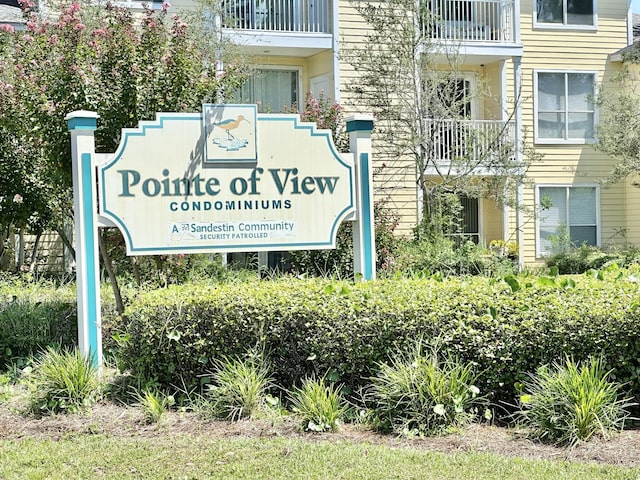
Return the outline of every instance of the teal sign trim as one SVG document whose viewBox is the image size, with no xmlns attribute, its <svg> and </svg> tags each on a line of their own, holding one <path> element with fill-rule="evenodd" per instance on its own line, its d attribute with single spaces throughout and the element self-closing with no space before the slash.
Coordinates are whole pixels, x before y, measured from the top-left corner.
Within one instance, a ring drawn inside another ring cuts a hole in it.
<svg viewBox="0 0 640 480">
<path fill-rule="evenodd" d="M 91 174 L 93 166 L 92 163 L 92 155 L 84 152 L 81 156 L 82 180 L 82 206 L 84 221 L 84 242 L 83 246 L 86 257 L 86 298 L 88 299 L 87 310 L 87 320 L 85 324 L 88 329 L 87 333 L 89 346 L 89 352 L 95 365 L 98 364 L 99 343 L 97 322 L 99 317 L 97 298 L 98 300 L 99 296 L 96 286 L 99 265 L 98 252 L 96 246 L 97 242 L 95 236 L 97 232 L 97 226 L 94 222 L 93 205 L 92 196 L 91 192 L 94 187 Z"/>
<path fill-rule="evenodd" d="M 373 120 L 354 120 L 346 123 L 346 132 L 348 133 L 356 131 L 362 131 L 369 132 L 373 131 Z"/>
<path fill-rule="evenodd" d="M 372 206 L 372 194 L 369 181 L 370 175 L 370 165 L 368 152 L 360 154 L 360 178 L 361 182 L 362 206 L 363 249 L 364 263 L 364 271 L 363 276 L 365 280 L 373 280 L 374 267 L 373 262 L 375 262 L 373 247 L 375 237 L 373 221 L 371 216 Z"/>
<path fill-rule="evenodd" d="M 97 118 L 77 117 L 78 118 L 73 118 L 68 121 L 68 131 L 79 130 L 86 130 L 93 131 L 97 129 Z"/>
</svg>

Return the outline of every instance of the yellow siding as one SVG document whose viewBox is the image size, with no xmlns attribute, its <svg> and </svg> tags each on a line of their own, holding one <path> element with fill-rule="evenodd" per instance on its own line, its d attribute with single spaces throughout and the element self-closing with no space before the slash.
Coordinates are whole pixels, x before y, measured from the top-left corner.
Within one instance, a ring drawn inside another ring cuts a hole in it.
<svg viewBox="0 0 640 480">
<path fill-rule="evenodd" d="M 607 78 L 618 67 L 608 61 L 608 56 L 627 44 L 626 18 L 627 8 L 625 1 L 598 1 L 597 31 L 553 29 L 533 27 L 533 4 L 530 0 L 521 2 L 521 37 L 525 52 L 522 61 L 523 127 L 527 133 L 528 140 L 532 142 L 535 129 L 534 121 L 533 82 L 535 70 L 555 69 L 564 71 L 581 70 L 597 72 L 599 82 Z M 535 184 L 564 185 L 596 184 L 610 173 L 614 163 L 607 155 L 596 151 L 589 145 L 534 145 L 535 150 L 544 155 L 544 159 L 530 166 L 528 175 L 530 182 L 524 189 L 524 203 L 531 208 L 534 204 Z M 627 221 L 625 211 L 625 193 L 622 185 L 600 188 L 601 238 L 603 246 L 620 240 L 615 233 L 626 226 Z M 525 216 L 523 236 L 526 263 L 535 263 L 536 242 L 535 219 L 530 210 Z M 509 69 L 508 89 L 512 83 L 512 68 Z"/>
<path fill-rule="evenodd" d="M 502 211 L 493 200 L 487 199 L 483 199 L 481 203 L 482 207 L 481 220 L 482 218 L 482 236 L 487 246 L 490 244 L 491 240 L 503 239 L 503 231 L 502 224 L 503 220 Z"/>
<path fill-rule="evenodd" d="M 627 227 L 626 234 L 626 241 L 634 245 L 640 245 L 640 187 L 633 184 L 640 181 L 640 176 L 636 175 L 624 181 L 624 187 L 626 194 L 626 223 Z"/>
</svg>

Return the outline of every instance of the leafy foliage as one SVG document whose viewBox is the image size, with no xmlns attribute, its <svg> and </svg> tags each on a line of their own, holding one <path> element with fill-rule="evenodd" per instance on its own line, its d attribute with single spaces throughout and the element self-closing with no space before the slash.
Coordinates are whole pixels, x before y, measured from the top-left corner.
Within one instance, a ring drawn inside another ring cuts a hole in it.
<svg viewBox="0 0 640 480">
<path fill-rule="evenodd" d="M 73 412 L 89 406 L 95 402 L 101 393 L 101 386 L 97 369 L 93 363 L 92 359 L 84 358 L 77 349 L 71 350 L 60 350 L 49 347 L 35 363 L 29 378 L 30 411 L 36 414 L 46 414 L 64 412 Z"/>
<path fill-rule="evenodd" d="M 74 345 L 77 340 L 77 326 L 75 300 L 72 296 L 65 297 L 64 292 L 42 288 L 37 292 L 21 291 L 17 288 L 12 287 L 8 302 L 0 302 L 0 369 L 16 359 L 28 357 L 49 346 L 60 345 L 67 347 Z"/>
<path fill-rule="evenodd" d="M 290 252 L 288 258 L 293 273 L 347 279 L 353 278 L 353 231 L 351 222 L 344 222 L 339 226 L 336 238 L 336 248 L 327 250 L 303 250 Z M 394 212 L 387 207 L 384 202 L 377 202 L 374 206 L 375 236 L 377 256 L 376 260 L 377 268 L 382 271 L 388 271 L 394 264 L 395 253 L 402 241 L 393 234 L 398 224 L 398 219 Z"/>
<path fill-rule="evenodd" d="M 26 22 L 26 32 L 3 27 L 0 31 L 0 182 L 0 225 L 26 225 L 38 233 L 46 228 L 61 230 L 72 209 L 70 143 L 65 116 L 76 110 L 95 110 L 100 117 L 95 135 L 97 152 L 114 152 L 119 142 L 122 128 L 136 126 L 141 119 L 154 120 L 157 111 L 197 111 L 203 102 L 212 101 L 218 92 L 225 89 L 234 90 L 246 76 L 246 62 L 236 57 L 224 42 L 212 48 L 211 41 L 218 36 L 199 34 L 205 16 L 195 17 L 190 27 L 179 16 L 168 14 L 168 2 L 160 9 L 145 8 L 141 18 L 125 8 L 109 3 L 102 7 L 81 6 L 77 3 L 61 5 L 55 20 L 39 14 L 30 0 L 23 4 Z M 228 62 L 224 75 L 216 74 L 214 54 L 222 54 Z"/>
<path fill-rule="evenodd" d="M 347 407 L 341 396 L 341 387 L 327 381 L 326 376 L 318 378 L 312 376 L 303 379 L 302 386 L 294 388 L 290 397 L 294 413 L 302 419 L 304 429 L 317 432 L 334 431 L 338 429 L 340 422 L 346 412 Z"/>
<path fill-rule="evenodd" d="M 637 248 L 629 246 L 625 248 L 609 250 L 605 250 L 594 246 L 582 245 L 582 246 L 570 249 L 564 253 L 554 255 L 545 260 L 548 267 L 556 267 L 559 274 L 581 274 L 593 269 L 607 268 L 615 264 L 621 267 L 626 267 L 633 264 L 637 264 L 640 259 L 640 252 Z"/>
<path fill-rule="evenodd" d="M 502 279 L 474 277 L 460 278 L 400 278 L 355 283 L 315 279 L 302 280 L 289 278 L 210 285 L 171 286 L 165 290 L 139 294 L 127 312 L 127 321 L 121 327 L 121 343 L 119 354 L 123 367 L 168 389 L 180 377 L 191 387 L 199 385 L 199 379 L 213 360 L 244 355 L 248 348 L 259 344 L 269 351 L 276 383 L 289 389 L 301 379 L 319 371 L 332 371 L 344 386 L 355 391 L 378 373 L 381 363 L 414 344 L 416 338 L 440 337 L 440 352 L 458 358 L 461 363 L 474 362 L 478 373 L 476 385 L 492 402 L 503 401 L 512 404 L 516 395 L 515 385 L 526 380 L 526 373 L 570 355 L 580 362 L 596 352 L 602 352 L 604 364 L 612 370 L 611 379 L 628 385 L 630 391 L 640 391 L 640 309 L 637 301 L 639 270 L 614 270 L 593 272 L 577 278 L 508 276 Z"/>
<path fill-rule="evenodd" d="M 569 358 L 562 364 L 554 362 L 551 367 L 546 365 L 539 368 L 525 383 L 525 393 L 520 398 L 521 409 L 518 413 L 523 424 L 532 429 L 532 435 L 540 439 L 561 444 L 574 444 L 580 441 L 587 441 L 593 436 L 598 434 L 606 437 L 611 431 L 621 430 L 629 415 L 625 409 L 631 405 L 628 399 L 620 399 L 621 385 L 608 379 L 612 373 L 605 371 L 602 359 L 593 357 L 580 364 Z"/>
<path fill-rule="evenodd" d="M 418 342 L 412 351 L 394 356 L 389 363 L 383 363 L 377 375 L 371 379 L 372 386 L 368 394 L 369 403 L 373 409 L 374 422 L 379 429 L 407 436 L 436 434 L 445 432 L 451 428 L 465 424 L 474 418 L 478 413 L 477 408 L 482 402 L 479 389 L 475 386 L 476 376 L 473 365 L 469 363 L 464 364 L 450 356 L 444 356 L 438 352 L 437 347 L 431 347 L 431 351 L 425 352 L 423 342 Z"/>
</svg>

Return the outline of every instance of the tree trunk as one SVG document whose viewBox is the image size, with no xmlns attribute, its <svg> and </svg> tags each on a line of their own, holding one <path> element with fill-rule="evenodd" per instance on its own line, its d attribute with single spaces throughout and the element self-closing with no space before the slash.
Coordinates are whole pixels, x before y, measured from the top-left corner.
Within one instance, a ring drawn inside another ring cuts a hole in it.
<svg viewBox="0 0 640 480">
<path fill-rule="evenodd" d="M 142 283 L 140 270 L 138 260 L 139 259 L 135 256 L 131 256 L 130 259 L 132 267 L 132 273 L 137 286 L 140 287 Z"/>
<path fill-rule="evenodd" d="M 60 237 L 64 244 L 71 254 L 75 262 L 76 255 L 75 254 L 75 250 L 69 239 L 64 231 L 64 227 L 56 227 L 56 232 Z"/>
<path fill-rule="evenodd" d="M 16 270 L 20 271 L 24 263 L 25 253 L 24 226 L 21 226 L 19 230 L 19 240 L 17 256 L 16 263 Z"/>
<path fill-rule="evenodd" d="M 118 314 L 122 316 L 124 312 L 124 306 L 119 286 L 107 247 L 105 238 L 103 234 L 104 229 L 100 227 L 98 237 L 99 248 L 103 259 L 104 266 L 107 272 L 114 295 Z"/>
<path fill-rule="evenodd" d="M 33 245 L 32 250 L 30 262 L 30 271 L 32 274 L 35 270 L 35 267 L 38 255 L 39 245 L 41 240 L 42 234 L 42 232 L 39 232 L 36 236 L 36 238 Z"/>
</svg>

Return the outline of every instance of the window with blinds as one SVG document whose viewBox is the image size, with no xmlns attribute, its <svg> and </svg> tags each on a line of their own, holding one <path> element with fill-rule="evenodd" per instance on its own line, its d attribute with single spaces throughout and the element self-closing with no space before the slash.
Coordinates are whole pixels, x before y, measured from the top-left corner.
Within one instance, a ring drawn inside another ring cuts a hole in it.
<svg viewBox="0 0 640 480">
<path fill-rule="evenodd" d="M 575 26 L 595 26 L 594 6 L 595 0 L 536 0 L 536 23 L 541 24 L 545 24 Z"/>
<path fill-rule="evenodd" d="M 294 104 L 299 104 L 299 72 L 296 70 L 272 70 L 262 69 L 257 72 L 255 76 L 247 80 L 234 96 L 234 101 L 241 103 L 257 103 L 259 112 L 273 112 L 275 113 L 283 111 L 283 107 L 289 107 Z"/>
<path fill-rule="evenodd" d="M 597 187 L 588 186 L 572 187 L 554 187 L 538 187 L 538 202 L 541 207 L 538 216 L 538 255 L 543 256 L 553 253 L 554 244 L 563 240 L 559 237 L 566 232 L 571 247 L 578 247 L 584 244 L 589 245 L 598 245 L 598 202 L 597 198 L 598 192 Z"/>
<path fill-rule="evenodd" d="M 547 141 L 558 142 L 585 141 L 594 139 L 595 113 L 595 107 L 592 101 L 595 91 L 596 74 L 591 72 L 536 72 L 536 142 L 543 142 Z"/>
</svg>

